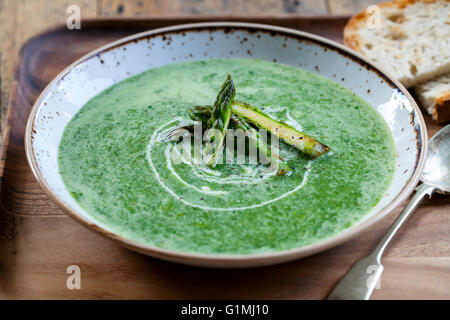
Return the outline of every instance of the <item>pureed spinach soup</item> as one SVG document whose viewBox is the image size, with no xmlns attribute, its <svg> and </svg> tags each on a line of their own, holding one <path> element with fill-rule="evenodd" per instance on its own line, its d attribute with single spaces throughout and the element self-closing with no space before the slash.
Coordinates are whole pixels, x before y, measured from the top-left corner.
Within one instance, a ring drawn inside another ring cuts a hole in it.
<svg viewBox="0 0 450 320">
<path fill-rule="evenodd" d="M 371 210 L 383 196 L 392 179 L 395 165 L 395 149 L 391 133 L 381 116 L 363 100 L 344 87 L 330 80 L 298 68 L 259 60 L 241 59 L 208 60 L 174 64 L 150 70 L 114 85 L 89 101 L 73 118 L 65 129 L 59 151 L 59 168 L 67 188 L 83 209 L 116 232 L 137 241 L 168 250 L 212 254 L 252 254 L 290 249 L 312 243 L 331 236 L 351 226 Z M 172 127 L 189 120 L 188 109 L 194 105 L 212 105 L 227 73 L 233 76 L 237 99 L 257 107 L 274 119 L 284 122 L 327 145 L 331 150 L 328 154 L 314 159 L 280 142 L 280 153 L 292 170 L 289 175 L 279 176 L 266 173 L 263 166 L 256 164 L 218 164 L 213 168 L 190 161 L 173 161 L 171 155 L 178 145 L 164 138 Z"/>
</svg>

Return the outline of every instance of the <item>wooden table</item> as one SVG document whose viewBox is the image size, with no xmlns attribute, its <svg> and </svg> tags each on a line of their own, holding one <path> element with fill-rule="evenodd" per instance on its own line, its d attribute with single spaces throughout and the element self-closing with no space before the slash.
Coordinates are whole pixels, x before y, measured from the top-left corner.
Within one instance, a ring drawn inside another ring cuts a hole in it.
<svg viewBox="0 0 450 320">
<path fill-rule="evenodd" d="M 133 298 L 205 298 L 205 291 L 210 297 L 263 299 L 272 298 L 319 299 L 325 297 L 330 287 L 324 284 L 334 283 L 343 275 L 352 262 L 368 253 L 395 218 L 404 204 L 358 239 L 320 254 L 280 266 L 236 271 L 192 268 L 163 262 L 140 255 L 118 246 L 77 224 L 61 211 L 45 197 L 24 160 L 20 162 L 10 162 L 9 177 L 1 176 L 4 182 L 16 177 L 17 183 L 2 191 L 10 202 L 7 206 L 24 210 L 20 201 L 27 200 L 27 208 L 32 204 L 37 212 L 51 209 L 56 216 L 29 217 L 35 212 L 27 212 L 28 216 L 8 214 L 3 216 L 19 226 L 21 243 L 1 242 L 0 247 L 6 260 L 0 261 L 1 281 L 14 284 L 16 292 L 6 292 L 6 297 L 25 298 L 38 298 L 37 293 L 53 298 L 130 298 L 125 283 L 134 287 Z M 15 59 L 19 49 L 27 39 L 51 25 L 65 23 L 67 5 L 77 4 L 81 7 L 82 18 L 104 16 L 161 16 L 209 14 L 214 15 L 285 15 L 301 13 L 322 14 L 349 14 L 377 1 L 327 0 L 270 1 L 218 0 L 153 1 L 75 0 L 50 1 L 44 0 L 0 0 L 0 68 L 2 120 L 3 124 L 8 99 Z M 374 293 L 373 299 L 402 299 L 413 298 L 450 299 L 450 265 L 449 218 L 447 214 L 450 204 L 450 198 L 437 195 L 431 200 L 425 201 L 398 236 L 383 260 L 386 269 L 383 275 L 382 288 Z M 65 267 L 78 261 L 73 261 L 74 254 L 83 261 L 83 290 L 65 291 Z M 12 153 L 23 156 L 22 138 L 11 139 Z M 98 289 L 110 283 L 112 293 L 106 294 Z M 272 282 L 276 273 L 277 288 L 269 290 L 267 284 Z M 0 228 L 12 225 L 0 220 Z M 25 195 L 24 189 L 32 191 Z M 90 248 L 89 243 L 98 244 Z M 67 251 L 67 242 L 71 247 Z"/>
<path fill-rule="evenodd" d="M 119 16 L 128 17 L 137 16 L 141 17 L 146 16 L 156 17 L 165 16 L 194 15 L 273 15 L 314 14 L 318 15 L 331 14 L 351 14 L 361 10 L 371 4 L 382 2 L 381 0 L 204 0 L 200 1 L 192 0 L 78 0 L 0 0 L 0 128 L 3 133 L 11 85 L 16 58 L 20 47 L 32 36 L 55 24 L 65 23 L 68 16 L 67 9 L 70 5 L 78 5 L 81 10 L 81 18 L 106 17 Z"/>
</svg>

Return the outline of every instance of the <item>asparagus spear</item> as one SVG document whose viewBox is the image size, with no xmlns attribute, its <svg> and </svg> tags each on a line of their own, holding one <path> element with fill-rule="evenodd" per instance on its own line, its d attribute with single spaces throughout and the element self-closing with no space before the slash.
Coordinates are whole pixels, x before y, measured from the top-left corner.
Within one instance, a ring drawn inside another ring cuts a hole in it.
<svg viewBox="0 0 450 320">
<path fill-rule="evenodd" d="M 232 119 L 237 115 L 243 117 L 254 125 L 258 127 L 266 129 L 273 134 L 280 138 L 288 144 L 313 157 L 318 157 L 330 151 L 329 147 L 306 135 L 300 132 L 288 125 L 272 119 L 257 108 L 251 106 L 243 102 L 238 101 L 234 101 Z M 211 111 L 211 107 L 207 106 L 200 106 L 191 108 L 190 113 L 192 119 L 195 120 L 205 122 L 201 119 L 207 118 Z"/>
<path fill-rule="evenodd" d="M 249 138 L 249 143 L 255 143 L 256 148 L 260 150 L 259 154 L 265 156 L 271 166 L 276 166 L 277 170 L 277 176 L 283 176 L 290 172 L 291 168 L 285 163 L 283 159 L 278 153 L 273 150 L 265 143 L 257 130 L 249 125 L 244 119 L 234 113 L 231 118 L 235 127 L 244 130 L 247 134 Z"/>
<path fill-rule="evenodd" d="M 194 106 L 190 107 L 188 112 L 191 119 L 195 121 L 201 122 L 202 124 L 203 129 L 208 129 L 208 122 L 211 117 L 211 115 L 213 107 L 211 106 Z"/>
<path fill-rule="evenodd" d="M 294 128 L 284 123 L 274 120 L 257 108 L 240 101 L 234 101 L 233 108 L 233 113 L 242 117 L 258 127 L 267 130 L 288 144 L 305 153 L 314 158 L 318 157 L 329 152 L 330 148 L 313 138 L 298 131 Z"/>
<path fill-rule="evenodd" d="M 220 90 L 215 102 L 210 119 L 208 121 L 209 132 L 207 136 L 207 143 L 205 147 L 206 162 L 209 167 L 213 168 L 216 164 L 219 156 L 223 148 L 223 146 L 232 111 L 232 106 L 235 95 L 235 90 L 233 82 L 230 75 L 228 75 Z"/>
<path fill-rule="evenodd" d="M 273 166 L 277 166 L 277 175 L 280 176 L 285 175 L 291 171 L 291 168 L 286 164 L 281 156 L 267 145 L 264 142 L 258 131 L 252 127 L 242 118 L 236 114 L 232 114 L 230 120 L 232 124 L 235 129 L 241 129 L 247 133 L 249 139 L 249 143 L 253 143 L 260 152 L 259 154 L 266 157 L 266 160 Z M 191 119 L 197 121 L 202 122 L 202 126 L 207 126 L 207 122 L 211 115 L 212 107 L 210 106 L 194 106 L 189 109 L 189 114 Z"/>
</svg>

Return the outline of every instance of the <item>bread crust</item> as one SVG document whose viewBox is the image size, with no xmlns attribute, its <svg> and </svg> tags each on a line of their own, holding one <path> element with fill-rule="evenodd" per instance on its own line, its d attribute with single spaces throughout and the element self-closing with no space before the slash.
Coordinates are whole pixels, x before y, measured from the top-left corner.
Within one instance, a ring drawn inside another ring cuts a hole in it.
<svg viewBox="0 0 450 320">
<path fill-rule="evenodd" d="M 442 123 L 450 121 L 450 91 L 446 91 L 448 92 L 445 92 L 440 96 L 436 98 L 432 112 L 433 121 L 434 120 L 438 123 Z"/>
</svg>

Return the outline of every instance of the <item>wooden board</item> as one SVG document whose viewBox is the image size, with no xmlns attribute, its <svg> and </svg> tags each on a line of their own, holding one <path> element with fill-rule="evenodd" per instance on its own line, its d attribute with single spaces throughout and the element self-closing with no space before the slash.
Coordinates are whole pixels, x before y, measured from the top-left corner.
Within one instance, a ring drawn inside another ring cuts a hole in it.
<svg viewBox="0 0 450 320">
<path fill-rule="evenodd" d="M 69 31 L 63 27 L 55 28 L 33 38 L 22 47 L 13 83 L 1 160 L 0 201 L 0 298 L 106 299 L 110 298 L 189 299 L 322 299 L 353 262 L 369 252 L 387 229 L 401 209 L 397 210 L 358 239 L 317 255 L 293 262 L 270 267 L 236 270 L 222 270 L 188 267 L 160 261 L 132 252 L 83 227 L 67 216 L 48 199 L 33 176 L 25 158 L 23 141 L 25 124 L 30 109 L 37 96 L 48 82 L 67 65 L 85 53 L 115 39 L 143 30 L 180 23 L 210 20 L 204 17 L 177 19 L 169 18 L 130 20 L 101 20 L 85 21 L 81 31 Z M 385 270 L 380 289 L 375 292 L 374 299 L 450 299 L 450 198 L 437 195 L 423 203 L 388 250 L 384 259 Z M 298 17 L 245 19 L 245 17 L 226 20 L 242 20 L 287 26 L 319 34 L 340 41 L 345 18 L 305 18 Z M 66 286 L 68 275 L 66 270 L 72 264 L 81 268 L 81 290 L 69 290 Z M 431 123 L 430 118 L 426 116 L 430 135 L 441 127 Z"/>
</svg>

